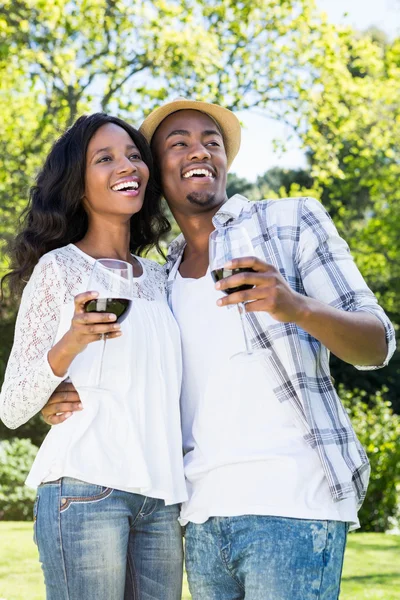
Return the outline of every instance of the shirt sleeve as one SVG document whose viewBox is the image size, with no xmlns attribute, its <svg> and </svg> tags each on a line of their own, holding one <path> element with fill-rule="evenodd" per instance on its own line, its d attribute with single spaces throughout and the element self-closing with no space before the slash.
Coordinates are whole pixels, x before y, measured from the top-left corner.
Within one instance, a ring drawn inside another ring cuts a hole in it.
<svg viewBox="0 0 400 600">
<path fill-rule="evenodd" d="M 0 396 L 0 416 L 6 426 L 12 429 L 19 427 L 42 409 L 54 390 L 65 377 L 57 377 L 53 372 L 48 362 L 47 354 L 53 345 L 57 334 L 61 311 L 63 287 L 57 266 L 51 257 L 46 256 L 38 262 L 23 292 L 16 322 L 13 345 L 5 373 L 5 377 Z"/>
<path fill-rule="evenodd" d="M 339 235 L 333 222 L 326 210 L 319 202 L 311 198 L 305 198 L 302 205 L 300 236 L 297 261 L 306 294 L 338 309 L 353 312 L 361 311 L 373 314 L 381 321 L 385 329 L 388 350 L 385 360 L 381 365 L 367 366 L 354 365 L 361 370 L 370 370 L 386 366 L 394 352 L 396 347 L 394 328 L 384 311 L 379 305 L 375 296 L 368 287 L 354 261 L 347 244 Z"/>
</svg>

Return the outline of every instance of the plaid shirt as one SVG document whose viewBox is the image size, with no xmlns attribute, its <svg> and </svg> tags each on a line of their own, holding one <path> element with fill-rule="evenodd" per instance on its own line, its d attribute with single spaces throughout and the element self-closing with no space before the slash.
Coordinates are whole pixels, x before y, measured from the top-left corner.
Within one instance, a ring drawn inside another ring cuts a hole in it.
<svg viewBox="0 0 400 600">
<path fill-rule="evenodd" d="M 251 238 L 256 256 L 276 267 L 295 292 L 312 297 L 341 310 L 369 312 L 377 317 L 385 327 L 388 353 L 384 364 L 373 367 L 356 367 L 360 369 L 372 369 L 385 366 L 395 350 L 395 336 L 393 327 L 359 272 L 350 254 L 347 244 L 339 235 L 329 215 L 319 202 L 311 198 L 292 198 L 251 202 L 239 195 L 235 195 L 224 204 L 212 219 L 215 229 L 222 228 L 228 224 L 240 224 L 246 228 Z M 279 323 L 267 313 L 246 313 L 248 331 L 251 335 L 253 347 L 269 349 L 266 359 L 274 384 L 274 393 L 281 402 L 289 402 L 307 443 L 318 452 L 334 501 L 355 496 L 360 507 L 366 493 L 370 469 L 367 456 L 353 429 L 348 416 L 333 386 L 329 369 L 329 352 L 320 342 L 293 323 Z M 167 276 L 167 293 L 170 300 L 172 287 L 185 247 L 185 239 L 181 235 L 170 245 L 166 266 Z"/>
</svg>

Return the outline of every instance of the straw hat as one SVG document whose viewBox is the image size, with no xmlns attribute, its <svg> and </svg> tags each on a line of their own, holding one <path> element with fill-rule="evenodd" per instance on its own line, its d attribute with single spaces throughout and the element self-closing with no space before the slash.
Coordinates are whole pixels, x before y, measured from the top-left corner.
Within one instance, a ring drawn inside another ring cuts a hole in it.
<svg viewBox="0 0 400 600">
<path fill-rule="evenodd" d="M 238 118 L 229 110 L 218 105 L 199 101 L 187 100 L 184 98 L 177 98 L 152 111 L 142 123 L 139 130 L 144 136 L 150 144 L 155 131 L 164 119 L 171 114 L 181 110 L 196 110 L 204 113 L 210 116 L 217 124 L 222 132 L 227 159 L 228 170 L 240 148 L 241 134 L 241 128 Z"/>
</svg>

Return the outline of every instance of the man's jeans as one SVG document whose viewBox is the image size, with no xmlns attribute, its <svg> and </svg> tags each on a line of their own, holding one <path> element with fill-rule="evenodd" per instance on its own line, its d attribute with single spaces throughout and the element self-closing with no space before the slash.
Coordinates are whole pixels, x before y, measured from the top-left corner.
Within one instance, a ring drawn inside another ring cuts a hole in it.
<svg viewBox="0 0 400 600">
<path fill-rule="evenodd" d="M 189 523 L 186 530 L 186 563 L 189 585 L 193 600 L 335 600 L 339 597 L 340 583 L 348 524 L 334 521 L 318 521 L 265 516 L 241 516 L 237 517 L 215 517 L 200 525 Z"/>
<path fill-rule="evenodd" d="M 181 529 L 177 519 L 179 515 L 179 505 L 165 506 L 164 501 L 86 483 L 71 478 L 65 478 L 39 486 L 34 512 L 34 537 L 37 544 L 44 574 L 48 600 L 181 600 L 183 559 Z"/>
</svg>

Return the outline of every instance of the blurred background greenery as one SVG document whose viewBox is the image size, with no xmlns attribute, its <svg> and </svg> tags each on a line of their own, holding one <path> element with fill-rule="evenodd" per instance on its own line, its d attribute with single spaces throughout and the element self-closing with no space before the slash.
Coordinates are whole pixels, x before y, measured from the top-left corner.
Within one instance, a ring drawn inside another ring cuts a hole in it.
<svg viewBox="0 0 400 600">
<path fill-rule="evenodd" d="M 350 27 L 331 24 L 312 0 L 141 0 L 4 0 L 0 6 L 0 268 L 3 275 L 7 270 L 6 244 L 15 236 L 21 211 L 26 204 L 28 190 L 53 140 L 81 114 L 101 110 L 120 116 L 137 125 L 153 107 L 178 95 L 220 103 L 234 111 L 254 111 L 286 125 L 287 137 L 276 142 L 283 148 L 294 137 L 306 157 L 306 165 L 296 170 L 268 165 L 255 182 L 231 173 L 229 177 L 228 194 L 241 193 L 253 199 L 309 194 L 320 199 L 349 243 L 361 271 L 398 330 L 400 314 L 400 37 L 390 39 L 375 27 L 361 33 Z M 372 477 L 369 494 L 360 515 L 364 531 L 384 531 L 397 522 L 400 473 L 399 426 L 400 400 L 400 355 L 398 351 L 387 369 L 362 373 L 332 357 L 332 372 L 341 395 L 372 462 Z M 0 520 L 30 519 L 32 494 L 21 485 L 47 428 L 38 416 L 15 432 L 0 426 Z M 17 303 L 7 292 L 0 306 L 0 382 L 11 347 Z"/>
</svg>

